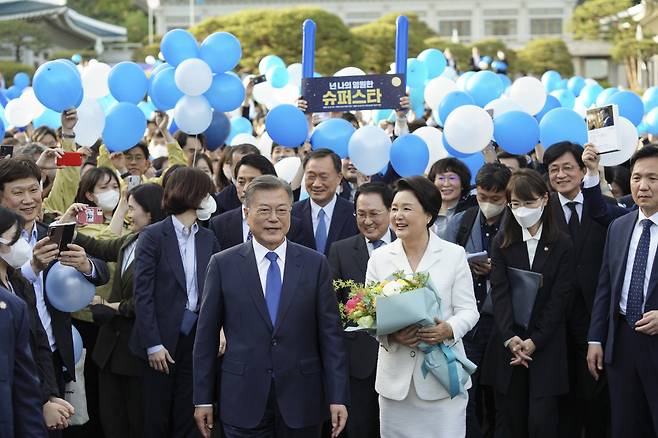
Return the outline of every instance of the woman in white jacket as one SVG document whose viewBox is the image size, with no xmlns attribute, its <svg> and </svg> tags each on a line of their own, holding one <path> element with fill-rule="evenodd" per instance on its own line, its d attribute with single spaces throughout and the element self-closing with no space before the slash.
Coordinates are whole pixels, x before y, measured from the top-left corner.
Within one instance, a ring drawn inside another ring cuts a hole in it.
<svg viewBox="0 0 658 438">
<path fill-rule="evenodd" d="M 391 224 L 398 238 L 395 242 L 375 250 L 369 260 L 366 278 L 367 282 L 379 282 L 390 278 L 397 270 L 406 273 L 427 272 L 440 297 L 444 320 L 438 321 L 436 325 L 421 328 L 415 325 L 408 327 L 390 335 L 379 338 L 381 345 L 378 358 L 376 389 L 379 394 L 381 434 L 382 438 L 405 437 L 459 438 L 465 436 L 466 394 L 451 399 L 447 390 L 430 373 L 424 378 L 421 368 L 425 354 L 416 347 L 420 341 L 430 344 L 446 343 L 464 354 L 461 338 L 474 327 L 479 317 L 475 299 L 470 271 L 463 248 L 443 240 L 429 231 L 436 218 L 441 205 L 441 195 L 437 188 L 426 178 L 420 176 L 401 179 L 398 183 L 390 214 Z M 469 379 L 466 389 L 472 386 Z"/>
</svg>

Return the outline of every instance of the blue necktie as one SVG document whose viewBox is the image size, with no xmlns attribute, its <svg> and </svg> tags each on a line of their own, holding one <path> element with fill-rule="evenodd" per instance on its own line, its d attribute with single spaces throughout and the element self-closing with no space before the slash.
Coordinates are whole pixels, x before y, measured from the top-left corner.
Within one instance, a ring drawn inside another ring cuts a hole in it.
<svg viewBox="0 0 658 438">
<path fill-rule="evenodd" d="M 282 285 L 281 280 L 281 273 L 277 262 L 278 256 L 275 252 L 268 252 L 265 257 L 271 262 L 267 272 L 265 298 L 269 314 L 273 325 L 275 325 L 280 298 Z"/>
<path fill-rule="evenodd" d="M 247 236 L 246 241 L 248 241 L 252 240 L 253 236 L 252 232 L 249 229 Z"/>
<path fill-rule="evenodd" d="M 377 240 L 375 241 L 370 241 L 370 242 L 373 246 L 374 249 L 378 249 L 379 248 L 386 243 L 382 240 Z"/>
<path fill-rule="evenodd" d="M 648 256 L 650 245 L 650 228 L 653 223 L 648 218 L 641 221 L 643 228 L 636 251 L 633 266 L 631 280 L 627 298 L 626 315 L 626 319 L 629 325 L 634 328 L 637 321 L 641 319 L 643 314 L 644 292 L 644 286 Z"/>
<path fill-rule="evenodd" d="M 315 236 L 316 250 L 319 252 L 324 254 L 326 246 L 327 236 L 327 229 L 326 225 L 325 220 L 326 215 L 323 209 L 320 209 L 318 216 L 318 224 L 316 229 Z"/>
</svg>

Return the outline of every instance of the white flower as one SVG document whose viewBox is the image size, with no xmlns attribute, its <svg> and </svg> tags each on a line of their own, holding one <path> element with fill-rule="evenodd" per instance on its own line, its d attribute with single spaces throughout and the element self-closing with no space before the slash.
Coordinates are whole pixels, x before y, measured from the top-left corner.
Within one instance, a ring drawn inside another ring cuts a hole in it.
<svg viewBox="0 0 658 438">
<path fill-rule="evenodd" d="M 372 328 L 373 327 L 375 322 L 373 317 L 371 316 L 366 316 L 359 318 L 357 321 L 357 325 L 360 327 L 368 328 Z"/>
<path fill-rule="evenodd" d="M 391 296 L 400 294 L 401 290 L 402 290 L 403 286 L 401 283 L 396 280 L 388 283 L 383 287 L 382 291 L 382 295 L 386 297 L 390 297 Z"/>
</svg>

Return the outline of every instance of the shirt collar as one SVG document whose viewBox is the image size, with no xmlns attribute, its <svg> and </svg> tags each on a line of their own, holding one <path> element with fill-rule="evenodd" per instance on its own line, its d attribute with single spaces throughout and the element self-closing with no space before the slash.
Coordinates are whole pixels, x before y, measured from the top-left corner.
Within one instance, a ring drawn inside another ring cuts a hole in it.
<svg viewBox="0 0 658 438">
<path fill-rule="evenodd" d="M 174 228 L 178 236 L 183 236 L 187 237 L 190 234 L 195 235 L 198 230 L 198 226 L 196 222 L 192 225 L 190 232 L 189 233 L 185 225 L 176 218 L 173 214 L 171 217 Z"/>
<path fill-rule="evenodd" d="M 390 228 L 389 228 L 379 240 L 383 241 L 386 245 L 390 244 L 392 241 L 392 232 Z M 367 244 L 371 243 L 370 239 L 364 236 L 365 239 Z"/>
<path fill-rule="evenodd" d="M 654 225 L 658 225 L 658 212 L 653 214 L 652 216 L 648 217 L 643 213 L 641 209 L 638 209 L 638 221 L 636 226 L 640 226 L 641 221 L 645 219 L 649 219 Z"/>
<path fill-rule="evenodd" d="M 257 264 L 263 262 L 267 255 L 271 250 L 260 244 L 255 237 L 251 239 Z M 285 265 L 285 259 L 287 247 L 287 239 L 284 239 L 283 243 L 276 248 L 274 251 Z"/>
<path fill-rule="evenodd" d="M 558 193 L 558 197 L 560 201 L 562 207 L 565 207 L 568 202 L 574 202 L 582 204 L 584 203 L 584 196 L 581 190 L 576 197 L 572 200 L 570 200 L 560 193 Z"/>
<path fill-rule="evenodd" d="M 543 229 L 543 223 L 539 228 L 537 232 L 533 237 L 526 228 L 522 228 L 522 233 L 523 241 L 526 242 L 530 240 L 535 240 L 539 241 L 541 238 L 542 233 Z"/>
<path fill-rule="evenodd" d="M 26 239 L 29 243 L 38 241 L 38 235 L 36 222 L 34 222 L 32 229 L 29 235 L 28 234 L 25 230 L 26 229 L 22 229 L 20 234 L 22 238 Z"/>
<path fill-rule="evenodd" d="M 337 196 L 334 195 L 332 199 L 326 206 L 322 207 L 315 203 L 313 200 L 309 198 L 310 203 L 311 207 L 312 217 L 313 219 L 317 219 L 320 209 L 323 209 L 328 220 L 332 217 L 333 213 L 337 200 Z"/>
</svg>

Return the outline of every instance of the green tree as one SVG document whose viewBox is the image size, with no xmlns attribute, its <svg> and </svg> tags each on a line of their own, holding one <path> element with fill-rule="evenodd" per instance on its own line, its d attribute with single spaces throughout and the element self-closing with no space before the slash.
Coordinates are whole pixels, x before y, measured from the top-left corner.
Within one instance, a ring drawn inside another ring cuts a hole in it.
<svg viewBox="0 0 658 438">
<path fill-rule="evenodd" d="M 645 35 L 642 39 L 638 40 L 635 35 L 631 35 L 629 31 L 616 36 L 611 55 L 613 60 L 624 65 L 629 85 L 631 89 L 640 90 L 640 82 L 639 71 L 640 65 L 645 64 L 655 55 L 658 54 L 658 46 L 653 39 L 653 35 Z"/>
<path fill-rule="evenodd" d="M 42 27 L 38 24 L 22 20 L 12 20 L 10 21 L 3 21 L 0 27 L 0 43 L 8 45 L 13 48 L 14 56 L 16 62 L 21 62 L 21 54 L 23 49 L 29 49 L 35 51 L 42 50 L 48 46 L 48 41 Z"/>
<path fill-rule="evenodd" d="M 397 16 L 406 15 L 409 21 L 408 48 L 408 57 L 414 57 L 427 47 L 424 41 L 436 35 L 415 13 L 400 12 L 388 14 L 373 22 L 352 28 L 352 33 L 357 36 L 365 49 L 362 65 L 366 70 L 378 73 L 384 73 L 388 71 L 391 63 L 395 62 L 396 28 Z"/>
<path fill-rule="evenodd" d="M 572 61 L 572 57 L 564 41 L 558 39 L 543 38 L 530 41 L 524 48 L 518 51 L 518 66 L 516 71 L 524 71 L 529 74 L 540 75 L 549 70 L 553 70 L 557 71 L 564 77 L 573 75 L 574 69 Z"/>
<path fill-rule="evenodd" d="M 611 40 L 623 27 L 623 23 L 632 20 L 626 15 L 619 13 L 629 8 L 634 4 L 634 0 L 587 0 L 575 8 L 570 24 L 570 29 L 576 39 L 600 39 Z"/>
<path fill-rule="evenodd" d="M 128 40 L 132 42 L 139 42 L 146 36 L 148 23 L 148 19 L 146 14 L 143 10 L 136 8 L 134 0 L 68 0 L 67 5 L 71 8 L 80 13 L 109 23 L 123 26 L 127 28 L 128 34 Z"/>
<path fill-rule="evenodd" d="M 310 18 L 317 24 L 316 41 L 315 70 L 323 74 L 332 74 L 343 67 L 358 66 L 363 54 L 361 44 L 337 16 L 318 8 L 300 7 L 274 10 L 246 10 L 228 15 L 206 19 L 189 30 L 201 41 L 210 34 L 217 31 L 230 32 L 240 40 L 242 48 L 242 58 L 238 68 L 244 71 L 251 72 L 257 71 L 258 63 L 264 56 L 273 54 L 279 56 L 288 64 L 301 62 L 302 44 L 302 25 L 305 19 Z"/>
</svg>

